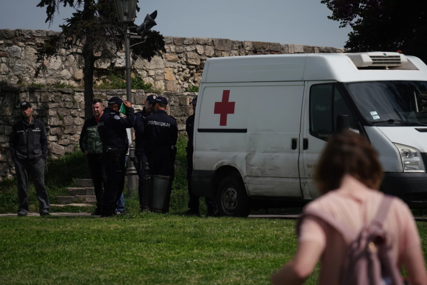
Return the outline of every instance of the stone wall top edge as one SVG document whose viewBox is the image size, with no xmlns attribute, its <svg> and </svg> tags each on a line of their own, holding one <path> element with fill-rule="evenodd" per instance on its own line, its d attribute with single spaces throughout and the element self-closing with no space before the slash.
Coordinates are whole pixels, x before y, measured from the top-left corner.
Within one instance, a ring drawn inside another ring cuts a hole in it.
<svg viewBox="0 0 427 285">
<path fill-rule="evenodd" d="M 14 36 L 21 36 L 16 33 L 31 33 L 35 37 L 46 37 L 46 35 L 57 34 L 62 33 L 58 31 L 47 30 L 33 29 L 17 29 L 13 30 L 9 29 L 0 29 L 0 39 L 5 38 L 12 38 L 11 33 L 14 33 Z M 181 39 L 183 40 L 188 39 L 201 40 L 199 39 L 212 40 L 224 40 L 236 42 L 247 43 L 260 43 L 279 44 L 283 45 L 283 43 L 277 42 L 258 41 L 240 40 L 236 40 L 225 38 L 220 38 L 198 37 L 190 37 L 168 36 L 163 36 L 172 40 L 177 39 Z M 327 46 L 306 45 L 298 44 L 289 44 L 286 45 L 298 45 L 303 46 L 310 47 L 331 48 L 342 49 L 344 48 L 339 48 Z"/>
</svg>

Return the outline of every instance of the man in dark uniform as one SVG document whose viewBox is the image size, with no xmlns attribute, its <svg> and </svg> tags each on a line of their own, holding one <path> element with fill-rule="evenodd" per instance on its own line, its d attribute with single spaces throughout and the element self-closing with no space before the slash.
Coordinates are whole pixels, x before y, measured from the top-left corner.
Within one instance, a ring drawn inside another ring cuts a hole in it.
<svg viewBox="0 0 427 285">
<path fill-rule="evenodd" d="M 188 117 L 186 121 L 186 130 L 188 137 L 188 141 L 186 150 L 187 152 L 187 176 L 189 199 L 187 215 L 195 215 L 200 216 L 199 207 L 199 197 L 193 194 L 192 191 L 191 180 L 193 168 L 193 155 L 194 149 L 193 145 L 194 131 L 194 125 L 195 113 L 197 102 L 197 96 L 195 96 L 190 104 L 193 110 L 193 114 Z M 215 200 L 210 198 L 206 198 L 207 210 L 207 216 L 216 216 L 217 209 L 216 207 Z"/>
<path fill-rule="evenodd" d="M 103 145 L 103 156 L 105 173 L 107 177 L 107 184 L 104 190 L 104 200 L 102 212 L 102 216 L 106 217 L 113 215 L 118 200 L 123 192 L 125 176 L 125 158 L 128 147 L 128 141 L 126 128 L 132 128 L 134 124 L 134 111 L 129 101 L 123 101 L 117 97 L 112 97 L 108 102 L 108 108 L 105 110 L 98 123 L 99 134 Z M 120 117 L 119 111 L 122 104 L 124 105 L 126 112 L 126 118 Z"/>
<path fill-rule="evenodd" d="M 43 122 L 32 115 L 33 110 L 31 104 L 25 101 L 20 104 L 21 112 L 23 119 L 17 122 L 13 125 L 9 143 L 11 155 L 15 165 L 15 169 L 17 177 L 17 186 L 19 203 L 18 216 L 26 216 L 29 211 L 28 194 L 28 176 L 31 174 L 38 198 L 39 202 L 39 212 L 41 216 L 49 214 L 50 205 L 49 204 L 48 194 L 44 183 L 45 167 L 48 151 L 47 134 Z"/>
<path fill-rule="evenodd" d="M 176 120 L 166 113 L 167 99 L 164 97 L 159 96 L 155 98 L 154 113 L 146 118 L 144 122 L 145 144 L 145 150 L 150 170 L 150 174 L 167 176 L 171 177 L 168 193 L 167 201 L 169 199 L 171 186 L 174 175 L 174 164 L 176 152 L 176 146 L 178 131 Z"/>
<path fill-rule="evenodd" d="M 142 111 L 135 114 L 135 123 L 134 127 L 135 131 L 135 155 L 137 162 L 138 167 L 137 168 L 139 181 L 139 185 L 138 192 L 141 211 L 148 211 L 148 193 L 144 189 L 144 173 L 144 166 L 147 158 L 144 152 L 144 121 L 146 117 L 153 113 L 154 109 L 154 105 L 156 97 L 155 95 L 148 95 L 144 103 L 144 106 Z"/>
<path fill-rule="evenodd" d="M 81 131 L 79 143 L 81 151 L 85 154 L 88 166 L 94 187 L 97 204 L 97 208 L 91 215 L 101 215 L 102 211 L 104 187 L 105 187 L 107 179 L 104 171 L 103 162 L 103 148 L 98 129 L 98 123 L 104 111 L 104 108 L 100 99 L 94 99 L 92 103 L 92 110 L 94 116 L 86 120 Z"/>
</svg>

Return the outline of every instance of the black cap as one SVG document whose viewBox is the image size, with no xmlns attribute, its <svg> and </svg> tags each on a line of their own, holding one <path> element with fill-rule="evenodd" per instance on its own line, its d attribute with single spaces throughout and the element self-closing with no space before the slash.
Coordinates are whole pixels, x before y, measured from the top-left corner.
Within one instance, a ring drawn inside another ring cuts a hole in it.
<svg viewBox="0 0 427 285">
<path fill-rule="evenodd" d="M 190 106 L 192 104 L 193 105 L 197 105 L 197 100 L 198 96 L 196 94 L 196 97 L 195 95 L 190 103 Z"/>
<path fill-rule="evenodd" d="M 20 108 L 22 109 L 27 108 L 31 108 L 32 106 L 29 102 L 25 101 L 24 101 L 20 103 Z"/>
<path fill-rule="evenodd" d="M 153 103 L 157 102 L 155 101 L 157 97 L 156 95 L 149 95 L 148 97 L 147 95 L 146 101 L 148 101 L 149 103 Z"/>
<path fill-rule="evenodd" d="M 117 97 L 113 97 L 109 99 L 108 104 L 108 105 L 112 105 L 116 104 L 121 105 L 123 102 L 121 98 Z"/>
<path fill-rule="evenodd" d="M 157 96 L 155 100 L 156 103 L 162 103 L 166 105 L 168 104 L 168 102 L 166 98 L 161 96 Z"/>
</svg>

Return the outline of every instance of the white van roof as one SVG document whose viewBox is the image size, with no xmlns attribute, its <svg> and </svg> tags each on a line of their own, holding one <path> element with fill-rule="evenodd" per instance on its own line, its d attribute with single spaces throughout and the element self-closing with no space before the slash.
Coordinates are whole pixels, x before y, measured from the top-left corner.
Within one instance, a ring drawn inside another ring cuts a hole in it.
<svg viewBox="0 0 427 285">
<path fill-rule="evenodd" d="M 344 82 L 390 80 L 427 81 L 427 67 L 419 58 L 391 52 L 370 52 L 366 53 L 291 54 L 281 55 L 262 55 L 219 58 L 211 58 L 206 61 L 201 83 L 254 82 L 299 81 L 303 80 L 314 81 L 335 81 Z"/>
</svg>

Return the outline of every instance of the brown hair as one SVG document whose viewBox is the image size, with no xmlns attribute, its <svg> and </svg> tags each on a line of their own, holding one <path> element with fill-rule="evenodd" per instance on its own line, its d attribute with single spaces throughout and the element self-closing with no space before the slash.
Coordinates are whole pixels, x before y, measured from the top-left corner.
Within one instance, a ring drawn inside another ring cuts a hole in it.
<svg viewBox="0 0 427 285">
<path fill-rule="evenodd" d="M 316 166 L 314 176 L 316 185 L 321 194 L 325 194 L 329 191 L 339 188 L 342 178 L 347 174 L 351 175 L 369 188 L 374 189 L 378 189 L 381 183 L 383 175 L 382 168 L 378 160 L 378 155 L 366 138 L 349 130 L 346 130 L 331 137 L 326 146 Z"/>
</svg>

